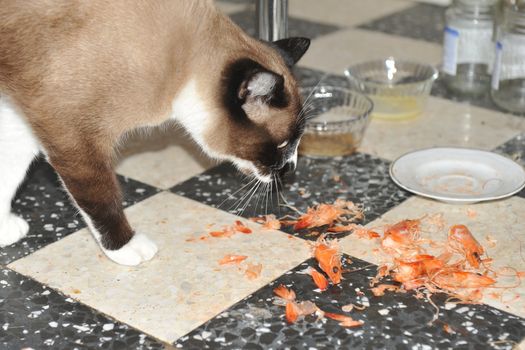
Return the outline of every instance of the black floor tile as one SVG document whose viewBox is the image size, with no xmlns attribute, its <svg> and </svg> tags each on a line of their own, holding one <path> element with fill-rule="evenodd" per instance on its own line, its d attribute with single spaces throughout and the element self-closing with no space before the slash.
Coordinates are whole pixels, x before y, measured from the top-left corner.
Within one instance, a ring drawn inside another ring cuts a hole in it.
<svg viewBox="0 0 525 350">
<path fill-rule="evenodd" d="M 331 25 L 323 24 L 293 17 L 289 17 L 288 24 L 290 38 L 296 36 L 306 37 L 311 39 L 331 33 L 339 29 L 339 27 Z M 238 25 L 250 35 L 256 37 L 256 12 L 248 10 L 231 14 L 230 18 Z"/>
<path fill-rule="evenodd" d="M 29 233 L 24 239 L 12 245 L 0 249 L 0 265 L 6 265 L 41 248 L 85 227 L 85 224 L 70 201 L 68 196 L 62 188 L 56 174 L 50 165 L 40 158 L 31 167 L 25 181 L 20 188 L 13 202 L 13 211 L 23 217 L 30 225 Z M 131 179 L 118 176 L 124 195 L 124 206 L 128 207 L 149 197 L 158 192 L 159 190 Z"/>
<path fill-rule="evenodd" d="M 508 157 L 512 159 L 525 168 L 525 133 L 521 133 L 521 134 L 517 136 L 500 146 L 495 149 L 495 152 L 499 153 Z M 519 197 L 525 198 L 525 189 L 524 189 L 516 195 L 521 196 Z"/>
<path fill-rule="evenodd" d="M 431 91 L 431 95 L 461 103 L 469 104 L 475 106 L 488 109 L 499 112 L 509 113 L 496 105 L 492 100 L 490 95 L 490 91 L 488 91 L 482 95 L 475 96 L 459 95 L 455 93 L 448 90 L 446 85 L 442 78 L 438 78 L 434 83 Z"/>
<path fill-rule="evenodd" d="M 314 260 L 310 259 L 217 316 L 178 340 L 174 346 L 186 349 L 228 348 L 233 349 L 368 349 L 483 349 L 487 348 L 511 349 L 525 337 L 525 320 L 485 305 L 457 305 L 453 307 L 445 307 L 445 295 L 436 295 L 431 298 L 439 307 L 439 318 L 429 325 L 436 311 L 426 299 L 416 299 L 413 293 L 398 293 L 386 292 L 385 296 L 375 297 L 368 288 L 370 281 L 376 273 L 376 268 L 356 259 L 345 268 L 362 270 L 344 273 L 345 278 L 339 286 L 332 286 L 324 292 L 316 291 L 310 276 L 303 272 L 310 266 L 316 265 Z M 273 289 L 281 284 L 291 287 L 295 292 L 299 301 L 308 300 L 313 302 L 324 311 L 342 314 L 341 307 L 351 303 L 367 306 L 364 311 L 353 311 L 346 314 L 357 320 L 365 321 L 362 327 L 344 329 L 334 320 L 319 321 L 312 315 L 291 325 L 284 318 L 284 307 L 275 305 Z M 453 332 L 449 333 L 444 330 L 447 324 Z"/>
<path fill-rule="evenodd" d="M 0 349 L 22 349 L 26 348 L 39 349 L 120 349 L 124 350 L 135 349 L 164 349 L 164 344 L 124 324 L 115 321 L 35 281 L 8 269 L 0 269 Z"/>
<path fill-rule="evenodd" d="M 525 133 L 521 133 L 521 134 L 513 138 L 495 149 L 496 152 L 505 155 L 509 157 L 525 168 Z"/>
<path fill-rule="evenodd" d="M 358 153 L 347 157 L 326 159 L 317 159 L 300 157 L 295 174 L 284 181 L 282 193 L 288 204 L 305 213 L 307 208 L 317 203 L 331 203 L 340 198 L 353 201 L 357 204 L 363 204 L 366 218 L 363 223 L 370 222 L 408 198 L 410 194 L 398 188 L 391 180 L 388 173 L 389 162 L 367 155 Z M 222 164 L 202 174 L 177 185 L 171 189 L 172 192 L 229 212 L 246 217 L 252 217 L 262 214 L 273 213 L 279 216 L 287 215 L 297 215 L 294 211 L 279 204 L 283 204 L 283 199 L 278 197 L 275 191 L 265 196 L 264 188 L 259 187 L 258 193 L 250 197 L 252 184 L 244 187 L 243 183 L 249 183 L 233 167 L 227 164 Z M 317 237 L 306 232 L 295 233 L 301 237 L 309 239 L 316 239 Z M 284 231 L 292 233 L 291 227 L 284 227 Z M 339 238 L 345 235 L 339 233 Z"/>
<path fill-rule="evenodd" d="M 417 4 L 417 5 L 358 26 L 358 28 L 379 31 L 388 34 L 402 36 L 426 41 L 441 44 L 443 40 L 444 20 L 444 13 L 446 8 L 441 6 L 429 4 Z"/>
<path fill-rule="evenodd" d="M 301 86 L 304 87 L 321 85 L 338 86 L 336 87 L 350 88 L 350 86 L 347 78 L 343 76 L 326 73 L 318 70 L 296 66 L 293 70 L 294 75 Z"/>
</svg>

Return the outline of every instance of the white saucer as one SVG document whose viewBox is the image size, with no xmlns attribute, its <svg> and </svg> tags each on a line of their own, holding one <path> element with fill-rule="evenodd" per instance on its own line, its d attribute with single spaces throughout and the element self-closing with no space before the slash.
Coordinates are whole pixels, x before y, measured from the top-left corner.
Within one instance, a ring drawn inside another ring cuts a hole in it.
<svg viewBox="0 0 525 350">
<path fill-rule="evenodd" d="M 442 147 L 444 148 L 429 148 L 408 153 L 400 157 L 390 165 L 390 175 L 395 183 L 406 190 L 422 196 L 431 198 L 450 203 L 457 203 L 464 204 L 499 199 L 513 195 L 525 187 L 525 171 L 522 166 L 507 158 L 492 152 L 465 148 Z"/>
</svg>

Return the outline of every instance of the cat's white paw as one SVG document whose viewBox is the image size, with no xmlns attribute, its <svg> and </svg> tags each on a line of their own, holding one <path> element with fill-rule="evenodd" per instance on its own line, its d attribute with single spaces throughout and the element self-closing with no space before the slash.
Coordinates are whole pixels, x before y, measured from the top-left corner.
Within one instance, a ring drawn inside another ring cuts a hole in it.
<svg viewBox="0 0 525 350">
<path fill-rule="evenodd" d="M 157 253 L 158 249 L 155 243 L 149 239 L 146 235 L 140 234 L 135 234 L 129 242 L 121 248 L 117 250 L 109 250 L 103 249 L 106 256 L 118 264 L 132 266 L 139 265 L 141 262 L 150 260 Z"/>
<path fill-rule="evenodd" d="M 14 214 L 10 213 L 6 218 L 0 219 L 0 247 L 8 246 L 18 241 L 27 235 L 29 230 L 29 226 L 25 220 Z"/>
</svg>

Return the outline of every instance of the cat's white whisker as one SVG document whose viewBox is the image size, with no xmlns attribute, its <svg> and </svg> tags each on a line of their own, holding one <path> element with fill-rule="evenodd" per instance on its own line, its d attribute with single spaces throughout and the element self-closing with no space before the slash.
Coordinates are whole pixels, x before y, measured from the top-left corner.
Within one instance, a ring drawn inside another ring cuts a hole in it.
<svg viewBox="0 0 525 350">
<path fill-rule="evenodd" d="M 264 197 L 264 194 L 266 189 L 267 183 L 263 183 L 262 185 L 262 189 L 257 193 L 257 197 L 254 209 L 254 215 L 256 215 L 258 206 L 259 206 L 259 202 L 261 201 L 261 197 Z M 261 203 L 261 208 L 263 205 L 263 203 Z"/>
<path fill-rule="evenodd" d="M 253 196 L 257 191 L 257 190 L 261 184 L 260 180 L 256 178 L 257 181 L 255 183 L 245 195 L 241 200 L 237 209 L 238 210 L 240 209 L 239 215 L 243 213 L 248 206 Z"/>
<path fill-rule="evenodd" d="M 307 106 L 309 107 L 313 102 L 309 100 L 313 95 L 314 92 L 321 83 L 329 74 L 330 73 L 324 73 L 317 83 L 312 89 L 306 98 L 303 102 L 303 107 L 300 112 L 299 115 L 299 119 L 301 119 L 305 113 Z"/>
<path fill-rule="evenodd" d="M 263 183 L 262 181 L 258 181 L 256 186 L 247 200 L 246 200 L 244 205 L 242 209 L 239 214 L 240 215 L 242 215 L 246 209 L 249 205 L 254 195 L 257 191 L 262 183 Z"/>
<path fill-rule="evenodd" d="M 237 212 L 242 205 L 244 200 L 248 197 L 253 189 L 258 185 L 259 181 L 257 178 L 256 179 L 255 177 L 253 182 L 251 182 L 251 187 L 235 202 L 233 204 L 228 210 L 232 210 L 233 208 L 233 211 Z"/>
<path fill-rule="evenodd" d="M 249 182 L 245 184 L 234 192 L 230 194 L 228 194 L 228 197 L 221 202 L 218 206 L 218 208 L 222 208 L 220 207 L 226 202 L 231 199 L 235 199 L 235 197 L 234 196 L 241 191 L 251 184 L 257 180 L 254 176 Z M 246 181 L 246 178 L 245 179 Z"/>
<path fill-rule="evenodd" d="M 299 120 L 308 119 L 309 119 L 308 113 L 311 112 L 314 101 L 310 101 L 305 104 L 303 109 L 299 116 L 298 115 Z"/>
<path fill-rule="evenodd" d="M 277 177 L 275 174 L 273 178 L 273 183 L 275 183 L 276 195 L 277 206 L 277 210 L 280 217 L 280 212 L 279 195 L 279 186 L 277 182 Z M 272 205 L 273 203 L 273 198 L 272 200 Z"/>
<path fill-rule="evenodd" d="M 269 186 L 270 188 L 268 192 L 266 192 L 266 202 L 265 215 L 268 215 L 268 200 L 270 200 L 270 204 L 273 205 L 273 183 L 275 176 L 275 174 L 272 174 L 272 181 Z"/>
</svg>

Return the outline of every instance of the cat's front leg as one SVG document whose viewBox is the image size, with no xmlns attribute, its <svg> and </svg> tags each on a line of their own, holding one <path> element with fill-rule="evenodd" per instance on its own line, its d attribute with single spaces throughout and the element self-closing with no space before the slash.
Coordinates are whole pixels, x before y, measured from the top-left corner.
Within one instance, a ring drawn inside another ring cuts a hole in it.
<svg viewBox="0 0 525 350">
<path fill-rule="evenodd" d="M 158 249 L 154 242 L 142 234 L 135 234 L 128 222 L 123 211 L 121 191 L 116 177 L 109 161 L 95 155 L 91 152 L 89 156 L 83 155 L 87 159 L 68 159 L 55 156 L 48 159 L 59 175 L 64 185 L 81 214 L 106 256 L 118 264 L 127 265 L 137 265 L 144 261 L 150 260 L 156 253 Z"/>
</svg>

